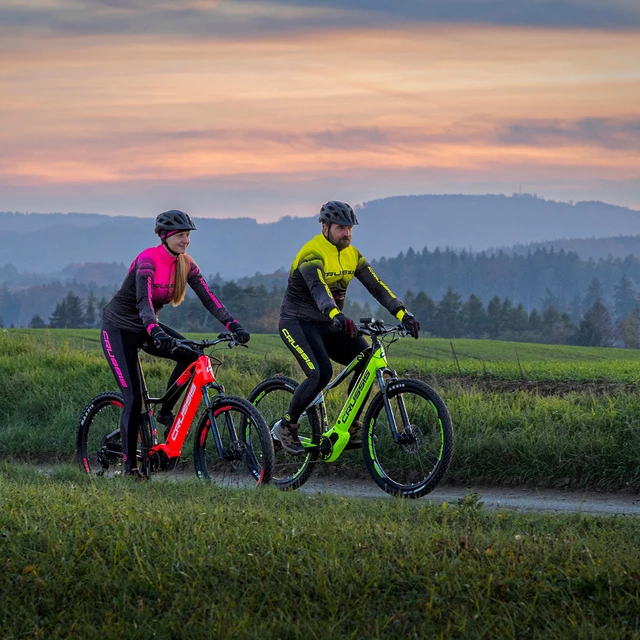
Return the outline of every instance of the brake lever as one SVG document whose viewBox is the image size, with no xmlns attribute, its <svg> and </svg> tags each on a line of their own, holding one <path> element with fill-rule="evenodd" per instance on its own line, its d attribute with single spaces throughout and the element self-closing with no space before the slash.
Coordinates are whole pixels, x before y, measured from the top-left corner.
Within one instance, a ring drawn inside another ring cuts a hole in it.
<svg viewBox="0 0 640 640">
<path fill-rule="evenodd" d="M 195 347 L 191 345 L 183 344 L 178 344 L 174 347 L 173 347 L 170 353 L 173 354 L 180 350 L 192 353 L 200 356 L 204 354 L 204 350 Z"/>
<path fill-rule="evenodd" d="M 230 349 L 236 346 L 243 347 L 248 349 L 249 348 L 247 344 L 240 343 L 235 336 L 235 334 L 230 334 L 234 337 L 229 341 L 228 346 Z"/>
</svg>

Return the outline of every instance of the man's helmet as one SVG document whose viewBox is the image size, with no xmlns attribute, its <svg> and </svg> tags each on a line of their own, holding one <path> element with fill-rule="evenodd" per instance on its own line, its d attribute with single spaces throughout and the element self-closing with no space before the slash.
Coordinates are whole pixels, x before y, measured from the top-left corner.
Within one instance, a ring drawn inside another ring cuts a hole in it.
<svg viewBox="0 0 640 640">
<path fill-rule="evenodd" d="M 347 226 L 351 226 L 359 224 L 356 216 L 352 208 L 349 204 L 339 201 L 329 201 L 323 205 L 320 211 L 319 221 L 329 224 L 335 224 Z"/>
<path fill-rule="evenodd" d="M 188 214 L 178 210 L 170 210 L 159 214 L 156 218 L 155 225 L 155 233 L 161 237 L 170 232 L 177 231 L 195 230 L 196 226 L 192 221 Z"/>
</svg>

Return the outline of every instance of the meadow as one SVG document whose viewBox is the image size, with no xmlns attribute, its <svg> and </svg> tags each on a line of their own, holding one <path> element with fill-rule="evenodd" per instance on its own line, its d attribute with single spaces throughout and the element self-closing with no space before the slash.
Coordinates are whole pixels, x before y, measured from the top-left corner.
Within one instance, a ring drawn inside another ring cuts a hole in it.
<svg viewBox="0 0 640 640">
<path fill-rule="evenodd" d="M 635 385 L 640 367 L 640 352 L 632 350 L 584 348 L 468 340 L 406 339 L 389 346 L 389 363 L 402 375 L 419 377 L 436 388 L 448 404 L 455 428 L 455 455 L 445 480 L 451 483 L 543 486 L 638 491 L 640 487 L 640 396 Z M 0 334 L 0 401 L 3 411 L 0 417 L 0 456 L 6 459 L 46 462 L 73 462 L 76 424 L 83 408 L 96 393 L 116 387 L 103 356 L 96 330 L 6 330 Z M 244 396 L 262 379 L 276 373 L 299 377 L 297 365 L 276 335 L 254 335 L 248 349 L 224 347 L 216 352 L 224 361 L 217 374 L 229 393 Z M 151 391 L 161 393 L 170 370 L 169 363 L 143 355 L 145 374 Z M 366 474 L 358 450 L 345 453 L 336 464 L 319 466 L 346 474 Z M 327 399 L 330 411 L 340 406 L 342 389 Z M 189 438 L 183 450 L 186 465 L 192 453 Z"/>
<path fill-rule="evenodd" d="M 481 496 L 471 490 L 456 503 L 433 504 L 424 500 L 360 499 L 320 493 L 280 492 L 269 486 L 256 491 L 220 489 L 188 475 L 173 483 L 170 473 L 147 482 L 87 477 L 74 462 L 75 429 L 80 412 L 92 396 L 115 385 L 99 346 L 97 330 L 20 330 L 0 332 L 0 403 L 0 536 L 2 555 L 0 622 L 3 638 L 257 638 L 507 638 L 640 638 L 640 560 L 637 553 L 639 518 L 528 514 L 483 508 Z M 405 340 L 390 346 L 390 362 L 400 373 L 420 376 L 438 389 L 451 409 L 456 435 L 455 453 L 446 481 L 470 486 L 487 483 L 637 491 L 640 486 L 638 419 L 640 408 L 632 380 L 639 353 L 630 351 L 569 348 L 476 341 L 420 340 Z M 263 378 L 280 372 L 297 378 L 296 365 L 276 336 L 253 336 L 249 349 L 219 350 L 224 362 L 217 374 L 229 393 L 245 395 Z M 166 363 L 143 356 L 149 388 L 161 391 L 170 370 Z M 339 465 L 319 465 L 345 475 L 366 474 L 358 451 L 342 456 Z M 328 399 L 330 408 L 339 405 L 340 397 Z"/>
<path fill-rule="evenodd" d="M 36 474 L 28 465 L 0 464 L 0 532 L 2 555 L 0 622 L 4 639 L 31 638 L 340 638 L 640 638 L 640 559 L 637 553 L 640 519 L 567 515 L 544 516 L 483 509 L 480 497 L 470 492 L 456 504 L 348 498 L 325 494 L 284 493 L 270 486 L 258 491 L 222 490 L 193 479 L 134 483 L 122 478 L 92 480 L 77 469 L 62 465 L 50 475 Z"/>
</svg>

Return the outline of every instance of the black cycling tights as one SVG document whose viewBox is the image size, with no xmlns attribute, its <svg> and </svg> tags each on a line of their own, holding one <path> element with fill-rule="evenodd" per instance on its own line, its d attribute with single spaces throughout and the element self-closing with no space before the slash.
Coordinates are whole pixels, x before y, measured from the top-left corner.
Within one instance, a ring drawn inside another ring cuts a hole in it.
<svg viewBox="0 0 640 640">
<path fill-rule="evenodd" d="M 346 366 L 361 352 L 369 346 L 363 337 L 352 338 L 330 323 L 299 320 L 295 319 L 281 319 L 279 323 L 279 334 L 302 368 L 306 378 L 297 388 L 293 396 L 284 422 L 297 423 L 300 416 L 309 404 L 331 379 L 332 375 L 331 360 Z M 366 365 L 365 358 L 354 369 L 354 373 L 349 389 Z"/>
<path fill-rule="evenodd" d="M 125 472 L 135 467 L 135 452 L 132 460 L 129 454 L 136 451 L 137 445 L 139 422 L 142 406 L 141 381 L 138 368 L 138 351 L 141 349 L 152 355 L 173 360 L 177 363 L 169 378 L 167 389 L 171 386 L 186 369 L 199 356 L 182 350 L 175 354 L 155 347 L 152 340 L 146 331 L 136 332 L 119 329 L 104 323 L 101 329 L 101 340 L 104 353 L 123 395 L 124 403 L 120 426 Z M 170 413 L 179 396 L 179 392 L 169 399 L 161 408 L 161 413 Z M 182 339 L 183 336 L 166 325 L 160 324 L 163 330 L 175 339 Z"/>
</svg>

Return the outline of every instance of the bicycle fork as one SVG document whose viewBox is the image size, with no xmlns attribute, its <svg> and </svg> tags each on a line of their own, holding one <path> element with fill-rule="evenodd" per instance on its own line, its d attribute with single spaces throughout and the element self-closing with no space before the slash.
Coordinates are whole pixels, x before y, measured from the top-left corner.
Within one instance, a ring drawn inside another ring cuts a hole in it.
<svg viewBox="0 0 640 640">
<path fill-rule="evenodd" d="M 232 414 L 228 409 L 231 407 L 225 405 L 224 388 L 220 385 L 214 383 L 207 386 L 203 394 L 209 419 L 210 430 L 214 440 L 220 460 L 243 460 L 245 450 L 244 441 L 238 434 L 238 429 L 234 423 Z M 220 435 L 220 427 L 218 423 L 221 414 L 224 421 L 223 427 L 227 431 L 230 441 L 230 446 L 225 448 Z M 208 392 L 213 388 L 219 393 L 212 400 Z"/>
<path fill-rule="evenodd" d="M 402 422 L 402 428 L 399 432 L 396 422 L 396 419 L 388 395 L 388 391 L 390 386 L 397 382 L 397 376 L 395 371 L 387 370 L 378 370 L 376 373 L 381 390 L 384 405 L 389 425 L 393 439 L 396 444 L 406 444 L 415 441 L 410 428 L 410 421 L 404 400 L 403 394 L 399 394 L 395 397 Z M 390 373 L 391 377 L 385 382 L 383 376 L 385 372 Z"/>
</svg>

